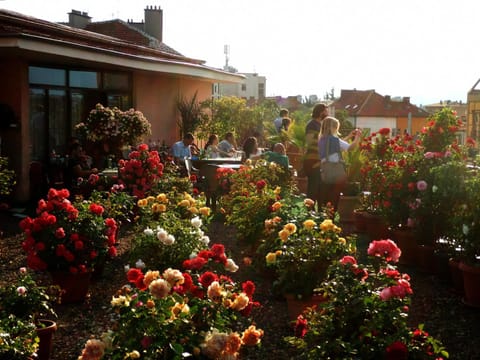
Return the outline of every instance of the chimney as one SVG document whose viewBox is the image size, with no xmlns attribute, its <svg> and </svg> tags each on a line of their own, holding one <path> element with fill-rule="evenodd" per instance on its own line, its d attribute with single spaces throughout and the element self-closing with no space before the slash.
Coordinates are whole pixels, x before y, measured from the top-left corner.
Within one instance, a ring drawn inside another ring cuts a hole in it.
<svg viewBox="0 0 480 360">
<path fill-rule="evenodd" d="M 385 102 L 390 102 L 391 100 L 391 96 L 389 95 L 385 95 L 384 98 Z"/>
<path fill-rule="evenodd" d="M 145 24 L 144 31 L 148 34 L 154 37 L 161 42 L 163 37 L 163 12 L 160 7 L 155 6 L 147 6 L 145 10 Z"/>
<path fill-rule="evenodd" d="M 406 103 L 410 103 L 410 97 L 403 97 L 403 102 Z"/>
<path fill-rule="evenodd" d="M 91 22 L 91 17 L 89 17 L 87 12 L 83 12 L 76 10 L 71 9 L 73 10 L 68 14 L 69 16 L 69 20 L 68 25 L 72 27 L 83 29 Z"/>
</svg>

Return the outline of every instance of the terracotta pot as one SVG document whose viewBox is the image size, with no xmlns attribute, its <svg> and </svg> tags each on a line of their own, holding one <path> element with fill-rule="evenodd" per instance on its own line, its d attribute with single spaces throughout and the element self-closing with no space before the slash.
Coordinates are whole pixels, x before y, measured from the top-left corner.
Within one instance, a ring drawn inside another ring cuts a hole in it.
<svg viewBox="0 0 480 360">
<path fill-rule="evenodd" d="M 305 310 L 310 307 L 315 306 L 327 301 L 327 300 L 324 296 L 319 294 L 315 294 L 310 297 L 302 299 L 298 299 L 297 295 L 289 294 L 285 294 L 284 297 L 286 298 L 287 304 L 288 316 L 291 321 L 295 321 L 300 314 Z"/>
<path fill-rule="evenodd" d="M 61 290 L 61 300 L 62 304 L 83 302 L 86 298 L 88 293 L 91 277 L 91 272 L 87 272 L 74 274 L 66 271 L 52 271 L 51 274 L 53 284 L 60 286 Z"/>
<path fill-rule="evenodd" d="M 337 210 L 340 216 L 340 221 L 343 225 L 343 223 L 353 223 L 355 220 L 355 216 L 354 211 L 360 204 L 360 196 L 351 196 L 341 195 L 339 199 Z"/>
<path fill-rule="evenodd" d="M 36 330 L 37 334 L 39 338 L 39 347 L 37 351 L 37 360 L 48 360 L 51 355 L 53 347 L 53 336 L 57 329 L 57 325 L 56 322 L 49 320 L 42 319 L 38 321 L 39 325 Z"/>
<path fill-rule="evenodd" d="M 459 267 L 460 263 L 460 262 L 452 258 L 450 259 L 449 260 L 449 266 L 451 279 L 454 291 L 459 294 L 459 295 L 464 296 L 464 287 L 463 274 Z"/>
<path fill-rule="evenodd" d="M 353 217 L 355 225 L 356 231 L 356 232 L 361 233 L 366 233 L 366 216 L 366 212 L 357 209 L 353 211 Z"/>
<path fill-rule="evenodd" d="M 480 267 L 471 266 L 462 262 L 459 265 L 459 269 L 461 270 L 463 275 L 464 291 L 464 299 L 463 301 L 466 305 L 474 307 L 480 307 Z"/>
<path fill-rule="evenodd" d="M 402 252 L 399 262 L 401 264 L 408 265 L 412 265 L 416 263 L 416 256 L 418 245 L 417 245 L 415 236 L 412 230 L 407 228 L 395 229 L 391 231 L 392 235 L 392 240 L 394 240 Z"/>
<path fill-rule="evenodd" d="M 434 253 L 435 249 L 434 246 L 421 244 L 417 248 L 417 255 L 416 259 L 419 270 L 427 273 L 434 274 L 436 271 L 435 257 Z"/>
<path fill-rule="evenodd" d="M 390 236 L 390 232 L 387 224 L 381 215 L 373 214 L 367 212 L 365 213 L 366 227 L 366 232 L 372 241 L 373 240 L 388 239 Z"/>
</svg>

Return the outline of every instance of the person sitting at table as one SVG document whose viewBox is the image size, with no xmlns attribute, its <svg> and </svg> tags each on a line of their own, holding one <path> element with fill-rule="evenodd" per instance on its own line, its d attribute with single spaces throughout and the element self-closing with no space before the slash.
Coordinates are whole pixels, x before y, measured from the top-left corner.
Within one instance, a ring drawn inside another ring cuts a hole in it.
<svg viewBox="0 0 480 360">
<path fill-rule="evenodd" d="M 190 133 L 186 133 L 183 138 L 183 140 L 178 141 L 173 144 L 171 148 L 171 154 L 173 157 L 174 161 L 177 165 L 184 166 L 184 158 L 191 158 L 192 154 L 191 147 L 194 141 L 194 136 Z"/>
<path fill-rule="evenodd" d="M 218 148 L 219 140 L 218 135 L 214 134 L 210 135 L 204 149 L 205 149 L 205 153 L 207 158 L 209 159 L 213 159 L 221 157 L 229 157 L 229 153 L 221 150 Z"/>
<path fill-rule="evenodd" d="M 245 141 L 243 145 L 243 151 L 242 162 L 244 162 L 248 159 L 254 159 L 258 154 L 259 156 L 258 142 L 256 138 L 252 136 L 253 137 L 248 137 Z"/>
<path fill-rule="evenodd" d="M 235 156 L 236 148 L 233 132 L 229 132 L 225 134 L 225 138 L 218 145 L 218 149 L 224 153 L 225 155 L 223 156 L 231 157 Z"/>
<path fill-rule="evenodd" d="M 64 180 L 67 188 L 72 189 L 76 187 L 79 178 L 87 179 L 92 174 L 98 174 L 98 168 L 91 168 L 88 160 L 89 158 L 85 153 L 81 144 L 75 143 L 71 145 L 69 153 L 69 157 L 67 165 L 66 172 Z"/>
<path fill-rule="evenodd" d="M 281 143 L 276 143 L 273 147 L 272 151 L 268 151 L 262 154 L 261 156 L 266 160 L 270 162 L 274 162 L 278 164 L 287 170 L 289 169 L 289 159 L 287 155 L 286 156 L 286 151 L 285 146 Z"/>
</svg>

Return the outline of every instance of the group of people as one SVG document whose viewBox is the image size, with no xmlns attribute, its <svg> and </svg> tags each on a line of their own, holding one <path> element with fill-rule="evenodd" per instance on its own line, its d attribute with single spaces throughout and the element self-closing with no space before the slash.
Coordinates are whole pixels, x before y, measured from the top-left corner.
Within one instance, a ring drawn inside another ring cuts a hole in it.
<svg viewBox="0 0 480 360">
<path fill-rule="evenodd" d="M 322 182 L 321 174 L 322 170 L 322 163 L 331 162 L 337 163 L 343 161 L 342 152 L 351 150 L 358 146 L 361 138 L 361 129 L 355 129 L 349 133 L 346 137 L 340 139 L 340 124 L 339 120 L 333 117 L 329 116 L 328 107 L 324 104 L 319 103 L 313 109 L 311 119 L 306 126 L 306 144 L 307 148 L 303 164 L 303 170 L 307 177 L 307 197 L 316 201 L 318 208 L 330 203 L 336 211 L 340 195 L 346 185 L 346 179 L 334 184 L 327 184 Z"/>
</svg>

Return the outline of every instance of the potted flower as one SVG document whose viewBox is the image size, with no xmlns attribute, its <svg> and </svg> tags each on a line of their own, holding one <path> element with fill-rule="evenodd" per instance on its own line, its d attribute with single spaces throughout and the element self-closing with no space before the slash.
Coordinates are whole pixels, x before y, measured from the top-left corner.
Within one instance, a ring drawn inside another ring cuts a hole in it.
<svg viewBox="0 0 480 360">
<path fill-rule="evenodd" d="M 392 240 L 381 240 L 370 243 L 368 250 L 369 260 L 367 264 L 359 264 L 353 256 L 346 256 L 333 264 L 328 271 L 328 278 L 321 287 L 327 299 L 316 307 L 308 309 L 298 317 L 295 327 L 295 336 L 287 337 L 286 340 L 298 350 L 297 358 L 314 359 L 435 359 L 447 358 L 448 354 L 439 341 L 428 335 L 422 325 L 413 329 L 408 326 L 408 309 L 412 292 L 408 275 L 400 272 L 393 264 L 397 262 L 401 254 L 400 250 Z"/>
<path fill-rule="evenodd" d="M 247 281 L 239 285 L 221 272 L 210 270 L 209 265 L 223 264 L 226 259 L 223 246 L 220 245 L 198 254 L 198 258 L 188 260 L 186 272 L 170 268 L 163 271 L 142 271 L 136 268 L 128 270 L 127 277 L 132 286 L 125 286 L 112 299 L 111 304 L 117 325 L 102 336 L 102 340 L 89 340 L 79 359 L 90 359 L 89 355 L 94 351 L 100 351 L 105 358 L 112 359 L 139 358 L 173 359 L 191 356 L 212 359 L 228 358 L 235 359 L 239 357 L 243 347 L 258 345 L 264 332 L 253 325 L 250 318 L 252 309 L 259 304 L 252 299 L 256 288 L 253 282 Z"/>
<path fill-rule="evenodd" d="M 140 144 L 135 151 L 130 152 L 128 160 L 119 160 L 119 182 L 125 186 L 130 193 L 138 198 L 142 198 L 149 194 L 149 193 L 162 176 L 164 166 L 160 159 L 158 152 L 154 150 L 150 151 L 147 144 Z"/>
<path fill-rule="evenodd" d="M 73 204 L 68 200 L 69 192 L 65 189 L 60 190 L 50 189 L 46 200 L 40 199 L 37 208 L 37 217 L 33 218 L 27 217 L 19 223 L 25 236 L 22 246 L 27 254 L 27 265 L 34 270 L 48 270 L 52 276 L 53 281 L 62 287 L 65 292 L 62 296 L 62 302 L 83 300 L 88 290 L 89 279 L 92 271 L 99 262 L 104 261 L 106 256 L 116 256 L 116 243 L 117 225 L 115 219 L 103 217 L 104 208 L 97 203 L 86 201 Z M 74 288 L 66 288 L 70 284 L 75 284 Z M 75 276 L 75 280 L 71 281 L 70 276 Z"/>
<path fill-rule="evenodd" d="M 341 228 L 334 224 L 331 219 L 325 219 L 319 223 L 311 218 L 297 225 L 293 222 L 286 223 L 278 233 L 279 243 L 277 250 L 266 254 L 266 263 L 275 269 L 278 277 L 273 284 L 274 291 L 285 296 L 289 300 L 307 300 L 312 298 L 325 278 L 328 266 L 335 260 L 355 251 L 355 244 L 352 237 L 345 238 L 341 236 Z M 296 317 L 298 309 L 292 309 L 289 316 Z M 295 306 L 295 301 L 290 304 Z"/>
<path fill-rule="evenodd" d="M 36 353 L 42 359 L 48 359 L 52 346 L 52 336 L 56 329 L 56 322 L 48 319 L 57 316 L 52 306 L 58 296 L 58 289 L 54 287 L 46 287 L 38 284 L 26 268 L 22 267 L 18 273 L 18 278 L 13 282 L 0 287 L 0 332 L 2 333 L 0 345 L 0 358 L 17 359 L 24 359 Z"/>
</svg>

